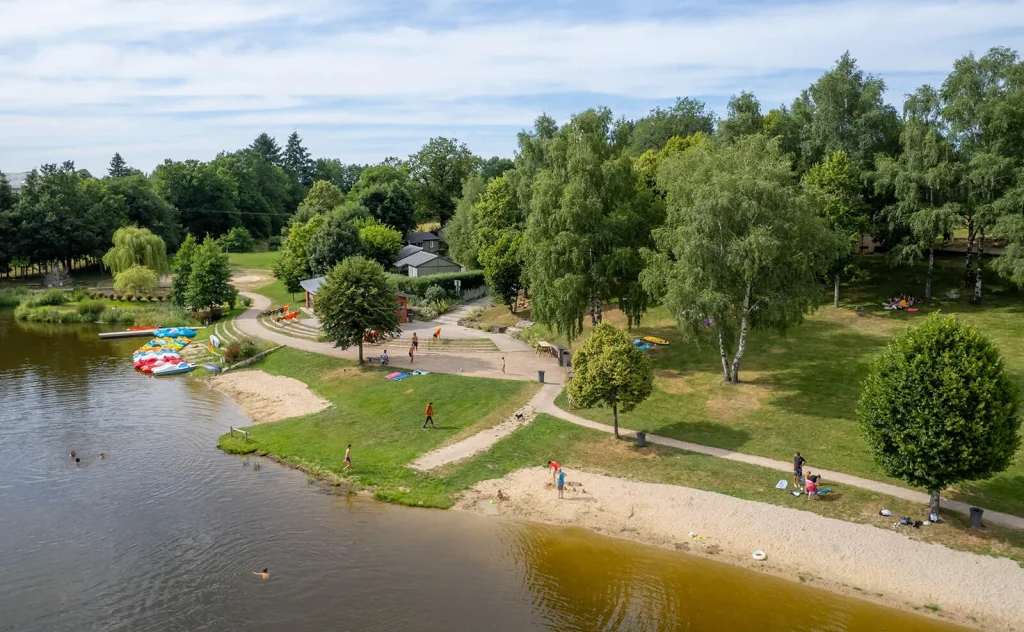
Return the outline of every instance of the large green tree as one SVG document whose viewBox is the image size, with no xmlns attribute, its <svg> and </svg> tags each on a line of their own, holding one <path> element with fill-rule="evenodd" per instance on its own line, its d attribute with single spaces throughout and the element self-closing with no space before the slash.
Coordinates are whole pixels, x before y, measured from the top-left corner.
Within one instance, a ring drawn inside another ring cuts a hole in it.
<svg viewBox="0 0 1024 632">
<path fill-rule="evenodd" d="M 235 153 L 219 155 L 210 165 L 215 168 L 221 169 L 233 179 L 236 193 L 235 205 L 239 213 L 239 222 L 256 238 L 265 238 L 278 233 L 287 222 L 288 216 L 293 208 L 293 187 L 298 186 L 290 177 L 283 168 L 266 161 L 255 150 L 244 150 Z"/>
<path fill-rule="evenodd" d="M 761 112 L 760 103 L 756 96 L 752 93 L 744 91 L 740 95 L 731 97 L 727 106 L 727 117 L 718 123 L 717 136 L 724 142 L 732 142 L 741 137 L 753 134 L 762 133 L 764 128 L 764 118 Z"/>
<path fill-rule="evenodd" d="M 574 406 L 583 408 L 610 406 L 613 411 L 615 437 L 619 437 L 618 411 L 629 412 L 649 397 L 653 391 L 653 372 L 650 358 L 642 351 L 634 346 L 626 332 L 608 324 L 603 323 L 596 326 L 593 332 L 574 354 L 572 362 L 574 374 L 566 388 Z"/>
<path fill-rule="evenodd" d="M 302 140 L 297 131 L 293 131 L 288 137 L 283 157 L 283 165 L 286 171 L 298 182 L 307 188 L 313 184 L 313 164 L 308 149 L 302 145 Z"/>
<path fill-rule="evenodd" d="M 475 242 L 479 245 L 478 258 L 483 267 L 486 281 L 493 295 L 515 311 L 521 286 L 523 262 L 523 234 L 526 227 L 527 212 L 520 205 L 516 190 L 515 181 L 518 174 L 514 171 L 509 171 L 489 183 L 477 204 L 477 213 L 475 229 Z"/>
<path fill-rule="evenodd" d="M 114 287 L 117 292 L 124 294 L 151 294 L 158 284 L 159 280 L 157 273 L 148 267 L 141 265 L 134 265 L 115 274 L 114 283 Z"/>
<path fill-rule="evenodd" d="M 132 175 L 137 175 L 141 173 L 136 169 L 130 167 L 119 153 L 115 152 L 114 156 L 111 159 L 108 169 L 108 176 L 112 178 L 117 178 L 126 177 Z"/>
<path fill-rule="evenodd" d="M 408 190 L 408 186 L 404 183 L 396 181 L 388 181 L 353 188 L 353 194 L 358 204 L 366 208 L 372 216 L 382 223 L 391 226 L 404 234 L 416 227 L 414 200 Z"/>
<path fill-rule="evenodd" d="M 152 177 L 157 193 L 178 209 L 184 232 L 199 236 L 210 235 L 219 236 L 234 226 L 241 225 L 241 215 L 237 207 L 238 193 L 237 185 L 230 172 L 213 164 L 192 160 L 181 162 L 167 160 L 154 170 Z"/>
<path fill-rule="evenodd" d="M 667 159 L 659 171 L 658 186 L 667 193 L 667 219 L 664 227 L 654 230 L 659 252 L 648 256 L 649 267 L 644 273 L 644 282 L 649 291 L 658 294 L 680 325 L 696 336 L 710 339 L 718 345 L 725 382 L 738 383 L 749 329 L 771 329 L 783 331 L 801 322 L 805 314 L 815 308 L 822 298 L 820 279 L 849 244 L 830 231 L 815 206 L 816 199 L 800 189 L 788 159 L 782 154 L 776 141 L 754 134 L 729 145 L 698 145 Z"/>
<path fill-rule="evenodd" d="M 454 215 L 445 227 L 445 234 L 449 249 L 449 255 L 453 260 L 469 269 L 477 269 L 479 265 L 479 257 L 480 245 L 477 240 L 476 230 L 477 214 L 477 203 L 487 187 L 486 181 L 481 174 L 474 174 L 467 179 L 463 187 L 463 193 L 456 207 Z"/>
<path fill-rule="evenodd" d="M 162 239 L 147 229 L 133 226 L 119 228 L 113 235 L 113 245 L 103 257 L 103 264 L 115 276 L 128 269 L 137 266 L 143 266 L 157 273 L 163 274 L 169 272 L 169 268 L 166 245 Z"/>
<path fill-rule="evenodd" d="M 332 182 L 347 194 L 359 179 L 366 166 L 357 164 L 343 164 L 339 159 L 319 158 L 313 161 L 311 169 L 311 181 L 324 180 Z"/>
<path fill-rule="evenodd" d="M 633 155 L 638 155 L 648 150 L 660 150 L 671 137 L 685 138 L 699 132 L 711 135 L 714 131 L 715 119 L 714 113 L 706 107 L 704 102 L 687 97 L 678 99 L 671 108 L 656 108 L 634 124 L 629 141 L 630 150 Z"/>
<path fill-rule="evenodd" d="M 170 203 L 158 194 L 151 179 L 139 173 L 117 177 L 105 178 L 103 182 L 105 194 L 111 196 L 119 196 L 123 199 L 127 209 L 126 222 L 142 228 L 146 228 L 162 238 L 170 249 L 175 249 L 181 241 L 181 228 L 178 210 Z"/>
<path fill-rule="evenodd" d="M 187 305 L 187 296 L 188 286 L 192 271 L 192 261 L 200 245 L 192 234 L 188 234 L 182 243 L 174 258 L 173 265 L 174 274 L 171 287 L 170 298 L 173 304 L 183 307 Z"/>
<path fill-rule="evenodd" d="M 360 253 L 365 256 L 378 262 L 386 268 L 396 261 L 399 253 L 404 243 L 402 233 L 391 227 L 381 223 L 375 219 L 371 218 L 366 220 L 357 221 Z"/>
<path fill-rule="evenodd" d="M 299 215 L 325 214 L 345 202 L 345 195 L 337 185 L 327 179 L 315 181 L 299 207 Z"/>
<path fill-rule="evenodd" d="M 10 184 L 6 175 L 0 172 L 0 274 L 6 274 L 12 262 L 18 254 L 19 239 L 20 235 L 16 228 L 13 209 L 17 201 L 17 196 Z"/>
<path fill-rule="evenodd" d="M 310 244 L 314 236 L 327 221 L 327 217 L 323 215 L 315 215 L 305 223 L 295 224 L 288 228 L 278 259 L 273 265 L 273 271 L 276 277 L 283 282 L 290 293 L 301 291 L 300 282 L 313 276 L 310 266 Z"/>
<path fill-rule="evenodd" d="M 631 324 L 637 323 L 647 307 L 647 296 L 637 279 L 643 265 L 639 249 L 651 244 L 651 230 L 663 220 L 648 191 L 639 186 L 630 159 L 611 138 L 612 114 L 606 109 L 584 111 L 576 116 L 554 135 L 544 150 L 546 166 L 538 171 L 531 186 L 532 198 L 525 243 L 526 275 L 533 298 L 531 316 L 573 339 L 582 332 L 584 317 L 589 312 L 593 326 L 602 321 L 602 305 L 615 298 Z"/>
<path fill-rule="evenodd" d="M 400 335 L 401 331 L 398 320 L 395 290 L 390 284 L 388 275 L 379 263 L 363 257 L 356 256 L 345 259 L 330 270 L 314 299 L 314 306 L 321 324 L 322 334 L 325 339 L 344 349 L 358 345 L 359 353 L 359 363 L 363 363 L 363 341 L 366 334 L 375 330 L 382 336 Z"/>
<path fill-rule="evenodd" d="M 284 157 L 281 149 L 275 138 L 265 132 L 258 135 L 250 145 L 246 149 L 254 153 L 264 161 L 273 165 L 279 166 L 283 166 L 284 162 Z"/>
<path fill-rule="evenodd" d="M 464 143 L 460 143 L 455 139 L 437 137 L 431 139 L 416 153 L 409 156 L 409 175 L 415 184 L 414 193 L 419 219 L 423 221 L 436 220 L 444 224 L 450 219 L 454 212 L 464 182 L 477 167 L 478 160 Z"/>
<path fill-rule="evenodd" d="M 359 252 L 360 246 L 359 231 L 351 220 L 338 213 L 332 213 L 323 224 L 313 235 L 308 244 L 309 267 L 312 273 L 318 276 L 324 275 L 331 268 L 340 261 Z"/>
<path fill-rule="evenodd" d="M 230 270 L 227 254 L 223 252 L 215 239 L 208 235 L 201 245 L 195 250 L 191 260 L 189 277 L 185 292 L 185 303 L 195 311 L 206 310 L 214 310 L 224 304 L 233 305 L 237 296 L 237 291 L 230 283 Z"/>
<path fill-rule="evenodd" d="M 975 328 L 952 316 L 942 317 L 933 313 L 920 327 L 897 334 L 868 370 L 858 408 L 859 418 L 876 460 L 887 474 L 930 491 L 930 510 L 938 513 L 941 490 L 958 482 L 984 479 L 1004 470 L 1009 466 L 1020 443 L 1017 393 L 995 345 Z"/>
</svg>

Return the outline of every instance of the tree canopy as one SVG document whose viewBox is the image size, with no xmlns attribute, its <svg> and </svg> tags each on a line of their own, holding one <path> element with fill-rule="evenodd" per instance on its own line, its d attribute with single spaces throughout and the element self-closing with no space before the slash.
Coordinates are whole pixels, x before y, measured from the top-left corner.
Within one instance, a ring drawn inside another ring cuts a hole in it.
<svg viewBox="0 0 1024 632">
<path fill-rule="evenodd" d="M 168 273 L 169 269 L 166 246 L 162 239 L 147 229 L 129 226 L 117 230 L 113 236 L 113 246 L 103 257 L 103 264 L 115 276 L 121 272 L 136 266 L 143 266 L 157 273 Z"/>
<path fill-rule="evenodd" d="M 363 363 L 363 342 L 365 335 L 375 330 L 382 336 L 400 335 L 401 331 L 398 320 L 396 294 L 382 265 L 359 255 L 346 259 L 331 268 L 314 299 L 314 307 L 321 322 L 323 338 L 344 349 L 357 345 L 359 349 L 359 362 Z"/>
<path fill-rule="evenodd" d="M 633 127 L 629 141 L 631 153 L 638 155 L 648 150 L 660 150 L 671 137 L 685 138 L 699 132 L 711 135 L 714 131 L 715 119 L 714 113 L 707 109 L 705 102 L 690 98 L 679 98 L 671 108 L 655 108 L 645 117 L 637 121 Z"/>
<path fill-rule="evenodd" d="M 415 200 L 420 221 L 437 220 L 445 224 L 453 215 L 464 181 L 476 169 L 477 159 L 464 143 L 460 143 L 455 139 L 437 137 L 431 139 L 416 153 L 409 156 L 409 176 L 415 184 Z"/>
</svg>

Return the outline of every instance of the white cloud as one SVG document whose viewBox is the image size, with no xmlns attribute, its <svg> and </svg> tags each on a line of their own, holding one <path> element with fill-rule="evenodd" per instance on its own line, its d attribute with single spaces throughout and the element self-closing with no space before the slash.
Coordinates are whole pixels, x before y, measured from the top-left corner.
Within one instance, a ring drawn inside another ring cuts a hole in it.
<svg viewBox="0 0 1024 632">
<path fill-rule="evenodd" d="M 926 3 L 852 2 L 737 7 L 697 18 L 683 9 L 671 18 L 628 21 L 552 19 L 542 16 L 516 21 L 488 20 L 487 4 L 450 0 L 429 0 L 429 15 L 451 17 L 447 27 L 404 27 L 380 12 L 402 10 L 402 3 L 338 3 L 327 0 L 186 2 L 98 0 L 13 1 L 0 22 L 0 129 L 9 145 L 0 168 L 17 170 L 38 162 L 58 160 L 49 148 L 64 147 L 94 168 L 117 146 L 124 154 L 137 147 L 144 169 L 164 155 L 159 148 L 194 149 L 189 155 L 208 158 L 209 147 L 239 147 L 258 131 L 316 126 L 316 134 L 358 140 L 346 126 L 429 128 L 453 135 L 481 134 L 468 126 L 524 127 L 542 110 L 577 110 L 601 102 L 579 94 L 594 93 L 649 103 L 693 94 L 719 102 L 744 89 L 754 89 L 767 106 L 788 100 L 848 48 L 866 70 L 888 78 L 893 102 L 919 82 L 946 73 L 957 56 L 998 44 L 1019 47 L 1024 23 L 1024 3 L 995 1 Z M 509 152 L 515 144 L 511 136 L 505 142 L 492 138 L 476 150 Z M 387 153 L 406 154 L 426 138 L 393 141 Z"/>
</svg>

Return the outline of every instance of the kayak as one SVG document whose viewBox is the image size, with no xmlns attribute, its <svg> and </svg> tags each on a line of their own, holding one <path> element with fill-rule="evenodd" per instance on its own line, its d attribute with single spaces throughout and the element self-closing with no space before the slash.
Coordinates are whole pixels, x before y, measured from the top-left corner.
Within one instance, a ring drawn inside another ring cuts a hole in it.
<svg viewBox="0 0 1024 632">
<path fill-rule="evenodd" d="M 671 344 L 668 340 L 661 338 L 653 336 L 646 336 L 642 339 L 651 343 L 664 346 Z"/>
<path fill-rule="evenodd" d="M 154 376 L 163 376 L 187 373 L 195 369 L 195 365 L 185 362 L 182 362 L 154 368 L 152 372 Z"/>
<path fill-rule="evenodd" d="M 196 331 L 186 327 L 174 327 L 172 328 L 163 328 L 155 330 L 154 335 L 156 337 L 168 337 L 172 338 L 181 336 L 189 338 L 192 338 L 196 336 Z"/>
</svg>

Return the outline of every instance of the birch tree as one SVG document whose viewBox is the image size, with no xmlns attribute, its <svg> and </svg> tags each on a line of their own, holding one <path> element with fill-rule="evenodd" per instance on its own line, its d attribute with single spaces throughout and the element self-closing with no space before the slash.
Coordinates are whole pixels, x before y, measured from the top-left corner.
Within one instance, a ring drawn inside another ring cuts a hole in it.
<svg viewBox="0 0 1024 632">
<path fill-rule="evenodd" d="M 776 141 L 752 134 L 726 146 L 698 145 L 665 161 L 658 173 L 658 186 L 667 193 L 667 217 L 664 227 L 655 231 L 658 252 L 647 252 L 648 266 L 642 276 L 645 288 L 659 296 L 685 330 L 718 346 L 725 382 L 738 383 L 749 330 L 762 328 L 783 331 L 799 323 L 824 297 L 819 280 L 849 245 L 829 229 L 814 207 L 815 197 L 804 192 Z"/>
</svg>

